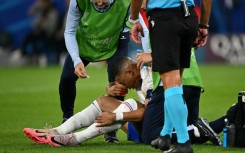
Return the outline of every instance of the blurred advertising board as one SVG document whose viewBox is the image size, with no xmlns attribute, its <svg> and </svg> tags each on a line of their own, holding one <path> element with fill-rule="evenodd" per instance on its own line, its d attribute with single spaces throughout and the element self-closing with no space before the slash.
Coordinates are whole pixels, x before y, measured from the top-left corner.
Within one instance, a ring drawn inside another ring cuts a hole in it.
<svg viewBox="0 0 245 153">
<path fill-rule="evenodd" d="M 208 40 L 206 45 L 205 46 L 205 58 L 206 62 L 214 62 L 227 63 L 237 65 L 245 65 L 245 34 L 228 34 L 230 35 L 222 34 L 211 34 L 208 36 Z"/>
</svg>

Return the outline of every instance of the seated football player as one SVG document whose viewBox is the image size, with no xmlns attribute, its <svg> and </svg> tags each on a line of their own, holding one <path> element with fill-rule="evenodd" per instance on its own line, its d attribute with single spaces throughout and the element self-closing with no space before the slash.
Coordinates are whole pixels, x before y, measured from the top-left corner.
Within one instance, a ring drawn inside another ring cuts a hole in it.
<svg viewBox="0 0 245 153">
<path fill-rule="evenodd" d="M 65 122 L 59 126 L 51 129 L 40 129 L 24 128 L 24 134 L 33 141 L 37 143 L 49 144 L 52 146 L 72 146 L 77 145 L 87 140 L 99 135 L 114 131 L 120 128 L 128 121 L 133 121 L 131 122 L 139 121 L 142 119 L 144 112 L 144 105 L 140 103 L 133 99 L 128 99 L 122 102 L 110 96 L 119 96 L 123 95 L 127 93 L 128 89 L 137 89 L 141 87 L 142 79 L 141 81 L 140 73 L 135 62 L 128 58 L 124 57 L 118 59 L 112 70 L 116 80 L 114 84 L 110 84 L 107 91 L 110 95 L 104 95 L 98 98 L 92 102 L 92 104 L 87 107 L 70 118 Z M 83 131 L 75 132 L 75 131 L 84 127 L 88 127 Z M 109 115 L 110 119 L 106 119 Z M 109 126 L 102 126 L 106 124 Z"/>
<path fill-rule="evenodd" d="M 36 143 L 50 144 L 52 146 L 73 146 L 78 145 L 87 140 L 105 133 L 119 129 L 128 121 L 138 124 L 142 121 L 145 110 L 145 106 L 141 103 L 133 99 L 128 99 L 123 102 L 111 97 L 116 95 L 118 96 L 127 94 L 128 89 L 134 89 L 139 90 L 144 82 L 141 78 L 139 69 L 137 67 L 137 63 L 126 57 L 120 57 L 116 62 L 113 68 L 113 73 L 115 77 L 115 83 L 109 85 L 107 89 L 108 95 L 104 95 L 98 98 L 92 102 L 92 104 L 87 107 L 70 118 L 65 122 L 59 126 L 49 129 L 40 129 L 24 128 L 24 134 L 30 139 Z M 219 140 L 216 134 L 203 119 L 199 119 L 196 124 L 190 126 L 190 133 L 194 133 L 193 138 L 200 138 L 205 139 L 204 143 L 209 140 L 215 143 Z M 159 128 L 156 129 L 155 135 L 151 137 L 151 141 L 143 141 L 143 143 L 148 144 L 153 140 L 159 137 L 160 131 L 163 124 L 162 120 L 161 122 L 162 124 L 159 124 Z M 136 126 L 140 137 L 140 140 L 142 137 L 141 131 L 142 127 Z M 157 101 L 157 97 L 154 98 L 154 92 L 151 100 Z M 87 127 L 85 130 L 76 132 L 78 130 L 85 127 Z M 156 118 L 152 118 L 152 120 L 160 120 L 157 116 Z M 209 131 L 208 135 L 205 131 Z"/>
</svg>

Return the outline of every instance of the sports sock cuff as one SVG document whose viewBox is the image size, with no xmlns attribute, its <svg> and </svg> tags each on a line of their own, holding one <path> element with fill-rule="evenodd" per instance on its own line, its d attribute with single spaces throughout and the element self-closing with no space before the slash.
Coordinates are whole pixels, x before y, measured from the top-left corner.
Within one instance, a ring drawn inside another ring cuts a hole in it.
<svg viewBox="0 0 245 153">
<path fill-rule="evenodd" d="M 137 109 L 137 102 L 133 99 L 128 99 L 126 100 L 119 105 L 113 112 L 115 113 L 120 112 L 130 112 Z"/>
<path fill-rule="evenodd" d="M 98 112 L 102 112 L 98 103 L 97 100 L 94 100 L 92 104 L 100 111 Z"/>
<path fill-rule="evenodd" d="M 123 103 L 129 107 L 130 111 L 132 111 L 137 110 L 138 106 L 137 107 L 137 102 L 133 99 L 128 99 L 123 102 Z"/>
<path fill-rule="evenodd" d="M 175 95 L 179 94 L 183 95 L 183 90 L 182 85 L 178 87 L 173 87 L 169 88 L 166 90 L 165 91 L 164 95 L 165 93 L 165 99 L 167 99 L 167 98 L 172 96 Z"/>
</svg>

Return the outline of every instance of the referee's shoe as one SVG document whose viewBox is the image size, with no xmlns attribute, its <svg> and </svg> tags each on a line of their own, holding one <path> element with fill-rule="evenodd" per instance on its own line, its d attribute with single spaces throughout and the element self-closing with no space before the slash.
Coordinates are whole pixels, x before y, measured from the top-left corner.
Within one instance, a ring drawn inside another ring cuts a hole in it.
<svg viewBox="0 0 245 153">
<path fill-rule="evenodd" d="M 222 144 L 220 139 L 218 135 L 219 134 L 216 134 L 213 130 L 205 120 L 206 119 L 200 118 L 195 122 L 197 123 L 193 124 L 198 130 L 199 134 L 200 132 L 200 137 L 203 138 L 207 139 L 207 140 L 212 142 L 215 145 L 220 145 Z"/>
<path fill-rule="evenodd" d="M 170 149 L 171 139 L 169 135 L 164 135 L 166 136 L 161 136 L 151 142 L 151 146 L 155 148 L 155 149 L 159 149 L 163 151 L 169 150 Z"/>
<path fill-rule="evenodd" d="M 164 135 L 166 136 L 160 136 L 160 137 L 156 139 L 151 142 L 151 146 L 157 149 L 159 149 L 163 151 L 163 153 L 193 153 L 193 148 L 192 148 L 190 140 L 189 140 L 184 143 L 177 143 L 171 150 L 170 147 L 170 136 L 168 135 Z"/>
</svg>

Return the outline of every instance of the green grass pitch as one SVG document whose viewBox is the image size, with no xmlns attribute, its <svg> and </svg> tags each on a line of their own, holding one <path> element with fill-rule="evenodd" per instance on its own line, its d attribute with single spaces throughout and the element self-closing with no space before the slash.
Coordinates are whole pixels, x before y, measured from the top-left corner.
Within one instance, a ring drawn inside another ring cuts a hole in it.
<svg viewBox="0 0 245 153">
<path fill-rule="evenodd" d="M 36 128 L 42 128 L 46 125 L 58 126 L 62 120 L 62 115 L 59 102 L 58 88 L 59 78 L 61 72 L 61 68 L 57 66 L 45 68 L 44 69 L 35 67 L 13 68 L 0 68 L 0 153 L 63 153 L 67 152 L 72 153 L 136 153 L 142 152 L 147 153 L 156 152 L 161 152 L 160 150 L 156 150 L 146 145 L 126 141 L 126 135 L 119 129 L 118 136 L 120 140 L 120 144 L 105 144 L 102 136 L 90 140 L 82 144 L 78 147 L 65 147 L 53 148 L 48 145 L 35 144 L 24 136 L 23 132 L 23 128 L 27 127 Z M 201 96 L 200 107 L 200 116 L 205 118 L 209 121 L 217 118 L 226 113 L 227 109 L 237 100 L 237 95 L 239 91 L 245 90 L 245 66 L 215 65 L 200 65 L 200 69 L 204 83 L 205 91 Z M 77 96 L 75 106 L 75 112 L 80 111 L 92 102 L 97 97 L 105 93 L 105 87 L 107 83 L 106 67 L 87 66 L 87 71 L 90 76 L 90 79 L 80 79 L 77 83 Z M 211 153 L 231 152 L 240 153 L 245 152 L 245 149 L 235 148 L 229 148 L 225 149 L 219 146 L 214 146 L 209 143 L 201 145 L 193 145 L 195 153 Z M 134 91 L 130 91 L 127 97 L 133 97 L 137 98 Z"/>
</svg>

